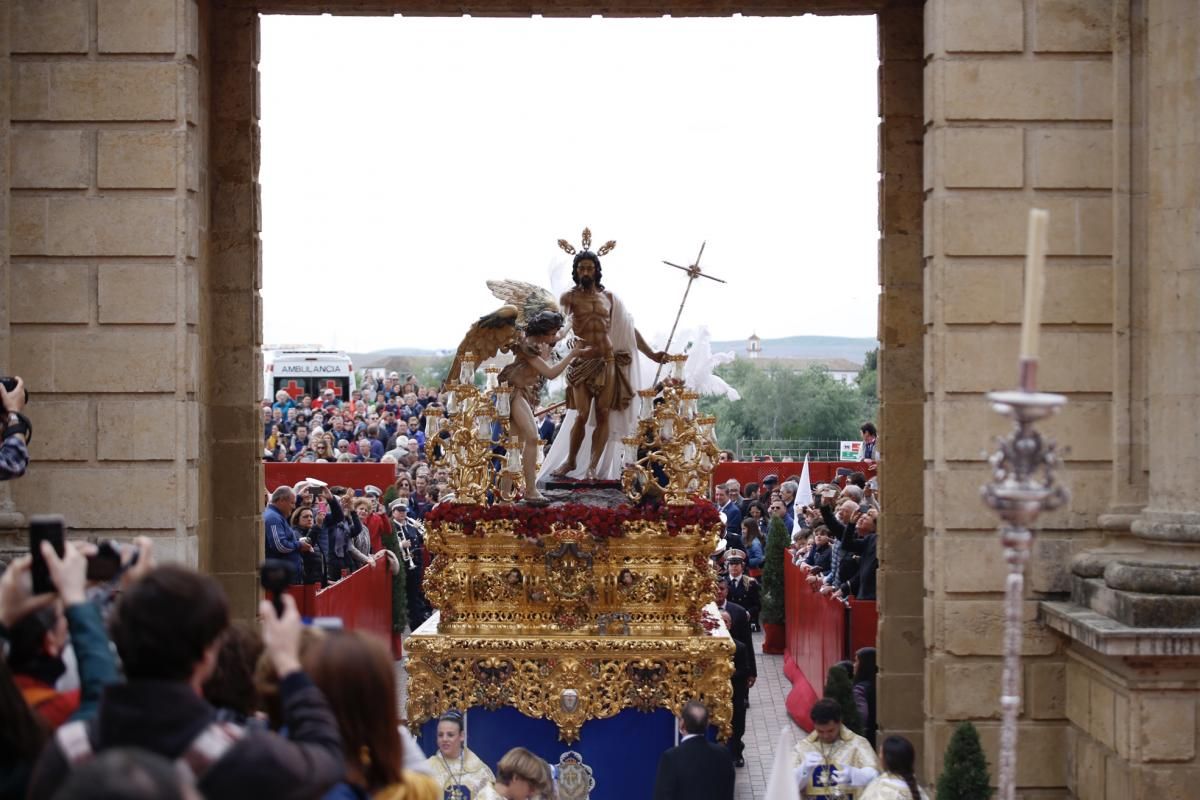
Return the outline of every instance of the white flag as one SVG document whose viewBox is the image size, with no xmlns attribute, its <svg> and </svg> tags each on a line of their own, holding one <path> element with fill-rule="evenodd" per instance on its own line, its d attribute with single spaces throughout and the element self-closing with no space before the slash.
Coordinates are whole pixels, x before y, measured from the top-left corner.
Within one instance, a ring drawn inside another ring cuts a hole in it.
<svg viewBox="0 0 1200 800">
<path fill-rule="evenodd" d="M 809 456 L 806 454 L 795 497 L 792 511 L 793 515 L 793 535 L 801 530 L 803 517 L 801 507 L 813 504 L 814 500 L 812 493 L 809 471 Z"/>
<path fill-rule="evenodd" d="M 763 800 L 799 800 L 799 788 L 794 774 L 793 743 L 793 737 L 790 730 L 785 726 L 781 731 L 771 772 L 769 778 L 766 793 Z"/>
</svg>

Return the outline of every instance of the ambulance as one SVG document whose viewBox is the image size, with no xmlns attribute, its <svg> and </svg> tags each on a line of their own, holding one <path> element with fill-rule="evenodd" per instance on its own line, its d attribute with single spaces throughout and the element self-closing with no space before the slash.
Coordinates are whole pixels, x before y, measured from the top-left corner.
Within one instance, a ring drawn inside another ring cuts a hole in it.
<svg viewBox="0 0 1200 800">
<path fill-rule="evenodd" d="M 297 400 L 306 393 L 316 399 L 326 389 L 332 389 L 338 399 L 348 400 L 356 385 L 353 368 L 349 355 L 344 352 L 311 348 L 264 350 L 264 382 L 266 399 L 273 401 L 277 392 L 284 391 Z"/>
</svg>

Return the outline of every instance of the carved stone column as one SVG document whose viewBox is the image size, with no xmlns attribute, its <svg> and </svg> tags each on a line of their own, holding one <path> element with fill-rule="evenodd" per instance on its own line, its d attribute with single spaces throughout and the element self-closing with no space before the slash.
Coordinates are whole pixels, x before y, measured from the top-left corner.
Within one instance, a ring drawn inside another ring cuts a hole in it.
<svg viewBox="0 0 1200 800">
<path fill-rule="evenodd" d="M 1150 3 L 1147 21 L 1147 126 L 1148 196 L 1146 200 L 1147 256 L 1143 265 L 1148 289 L 1148 312 L 1145 327 L 1145 349 L 1148 373 L 1149 466 L 1148 503 L 1130 526 L 1142 552 L 1076 565 L 1075 600 L 1119 622 L 1136 627 L 1200 627 L 1200 403 L 1200 206 L 1200 106 L 1195 102 L 1200 93 L 1200 7 L 1192 0 L 1160 0 Z"/>
</svg>

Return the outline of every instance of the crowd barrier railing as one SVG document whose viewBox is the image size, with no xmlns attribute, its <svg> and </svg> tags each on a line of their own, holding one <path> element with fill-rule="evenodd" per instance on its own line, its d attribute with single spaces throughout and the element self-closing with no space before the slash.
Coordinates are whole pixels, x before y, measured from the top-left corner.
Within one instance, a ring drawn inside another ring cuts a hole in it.
<svg viewBox="0 0 1200 800">
<path fill-rule="evenodd" d="M 265 462 L 264 471 L 266 490 L 270 492 L 282 485 L 293 486 L 306 478 L 315 478 L 333 486 L 342 486 L 361 489 L 368 485 L 374 485 L 385 491 L 396 479 L 395 465 L 388 463 L 374 463 L 370 462 L 350 463 Z"/>
<path fill-rule="evenodd" d="M 323 589 L 315 584 L 290 586 L 288 590 L 295 600 L 301 616 L 308 618 L 317 617 L 335 617 L 341 620 L 344 629 L 364 631 L 378 636 L 391 646 L 395 657 L 400 656 L 398 638 L 392 637 L 392 578 L 387 559 L 381 555 L 374 567 L 369 566 L 361 567 L 345 578 Z"/>
<path fill-rule="evenodd" d="M 829 668 L 839 661 L 852 658 L 858 648 L 875 645 L 878 616 L 876 602 L 867 600 L 852 600 L 847 604 L 822 594 L 807 584 L 807 572 L 792 563 L 790 552 L 785 552 L 785 673 L 793 685 L 786 702 L 788 713 L 798 725 L 808 731 L 812 728 L 809 712 L 813 703 L 822 696 L 825 678 Z"/>
<path fill-rule="evenodd" d="M 713 473 L 713 485 L 723 483 L 731 478 L 738 480 L 743 487 L 749 482 L 761 483 L 764 478 L 772 474 L 776 475 L 781 482 L 792 476 L 802 475 L 803 462 L 747 462 L 733 461 L 716 464 Z M 836 476 L 836 470 L 841 467 L 860 471 L 864 466 L 859 462 L 827 462 L 809 461 L 809 479 L 813 484 L 832 482 Z"/>
</svg>

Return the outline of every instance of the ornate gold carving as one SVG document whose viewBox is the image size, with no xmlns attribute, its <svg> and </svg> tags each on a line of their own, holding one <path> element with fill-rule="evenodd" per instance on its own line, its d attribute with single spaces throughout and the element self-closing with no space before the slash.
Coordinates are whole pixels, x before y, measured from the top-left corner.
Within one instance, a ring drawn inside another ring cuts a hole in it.
<svg viewBox="0 0 1200 800">
<path fill-rule="evenodd" d="M 572 631 L 599 633 L 603 624 L 607 633 L 652 636 L 684 636 L 700 633 L 699 610 L 715 596 L 715 584 L 709 556 L 720 534 L 719 524 L 709 531 L 693 524 L 670 536 L 665 522 L 625 522 L 623 536 L 596 540 L 581 526 L 554 525 L 540 541 L 517 535 L 512 519 L 477 521 L 475 535 L 466 536 L 459 525 L 444 523 L 427 525 L 427 543 L 435 558 L 425 576 L 425 593 L 441 612 L 443 633 L 489 635 L 512 633 L 514 625 L 527 634 L 550 634 Z M 620 627 L 611 624 L 623 614 Z"/>
<path fill-rule="evenodd" d="M 527 716 L 552 720 L 559 728 L 560 740 L 569 743 L 578 740 L 580 728 L 587 720 L 611 717 L 627 708 L 650 712 L 661 707 L 678 714 L 687 700 L 695 698 L 705 702 L 722 737 L 729 736 L 732 710 L 732 642 L 726 633 L 665 640 L 588 636 L 530 637 L 465 637 L 435 634 L 415 634 L 407 640 L 409 677 L 408 720 L 414 727 L 441 714 L 447 708 L 512 706 Z"/>
<path fill-rule="evenodd" d="M 636 503 L 647 497 L 665 496 L 669 505 L 692 505 L 691 495 L 707 489 L 718 455 L 714 429 L 716 418 L 697 415 L 698 394 L 685 388 L 682 382 L 682 365 L 687 359 L 686 355 L 668 356 L 667 360 L 677 366 L 678 376 L 667 380 L 657 399 L 652 390 L 641 390 L 643 409 L 650 408 L 652 413 L 644 413 L 639 421 L 637 434 L 623 438 L 625 467 L 622 473 L 622 489 Z"/>
</svg>

